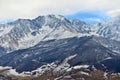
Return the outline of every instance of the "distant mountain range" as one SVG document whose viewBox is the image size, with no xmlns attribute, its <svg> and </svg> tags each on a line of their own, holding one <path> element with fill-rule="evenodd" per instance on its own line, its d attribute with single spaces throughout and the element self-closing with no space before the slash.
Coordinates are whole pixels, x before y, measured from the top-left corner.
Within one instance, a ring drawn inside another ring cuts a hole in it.
<svg viewBox="0 0 120 80">
<path fill-rule="evenodd" d="M 91 25 L 79 20 L 70 20 L 60 15 L 48 15 L 46 16 L 40 16 L 36 18 L 31 20 L 29 19 L 19 19 L 13 22 L 6 24 L 1 24 L 0 27 L 0 66 L 10 66 L 17 70 L 17 72 L 24 72 L 28 71 L 32 73 L 40 74 L 45 71 L 54 68 L 54 71 L 66 71 L 72 67 L 80 65 L 89 65 L 89 69 L 90 68 L 94 66 L 97 70 L 98 69 L 105 71 L 109 71 L 120 72 L 120 16 L 113 18 L 108 21 L 102 23 Z"/>
</svg>

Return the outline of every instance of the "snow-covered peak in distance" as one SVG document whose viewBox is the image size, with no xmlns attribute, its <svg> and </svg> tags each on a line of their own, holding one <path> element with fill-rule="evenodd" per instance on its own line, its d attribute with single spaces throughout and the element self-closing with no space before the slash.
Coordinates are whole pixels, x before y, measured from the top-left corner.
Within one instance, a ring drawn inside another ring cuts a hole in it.
<svg viewBox="0 0 120 80">
<path fill-rule="evenodd" d="M 120 41 L 120 16 L 115 16 L 117 17 L 112 18 L 106 22 L 104 22 L 100 24 L 99 23 L 100 29 L 98 30 L 98 34 L 106 38 L 112 39 L 115 40 Z"/>
</svg>

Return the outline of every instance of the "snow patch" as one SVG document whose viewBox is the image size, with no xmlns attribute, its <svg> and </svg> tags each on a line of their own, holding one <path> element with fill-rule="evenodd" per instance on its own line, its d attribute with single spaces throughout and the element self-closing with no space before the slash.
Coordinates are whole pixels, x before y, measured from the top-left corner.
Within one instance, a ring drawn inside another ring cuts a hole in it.
<svg viewBox="0 0 120 80">
<path fill-rule="evenodd" d="M 59 71 L 63 71 L 68 69 L 70 66 L 67 62 L 77 56 L 77 54 L 70 56 L 63 61 L 60 65 L 57 65 L 59 66 L 54 69 L 55 72 Z"/>
<path fill-rule="evenodd" d="M 80 66 L 75 66 L 72 68 L 77 69 L 84 68 L 88 68 L 90 66 L 88 65 L 78 65 Z"/>
<path fill-rule="evenodd" d="M 72 69 L 76 69 L 87 68 L 90 66 L 88 65 L 79 65 L 77 66 L 72 67 L 68 69 L 67 70 L 67 71 L 71 71 Z"/>
<path fill-rule="evenodd" d="M 1 27 L 0 25 L 0 36 L 2 36 L 8 33 L 12 30 L 13 26 L 8 26 L 4 27 L 6 26 Z"/>
<path fill-rule="evenodd" d="M 88 75 L 89 77 L 89 73 L 81 71 L 80 70 L 80 74 Z"/>
<path fill-rule="evenodd" d="M 11 75 L 20 76 L 26 76 L 22 73 L 20 73 L 16 72 L 16 69 L 11 69 L 13 68 L 8 66 L 4 67 L 0 66 L 0 71 L 6 71 L 7 75 Z"/>
</svg>

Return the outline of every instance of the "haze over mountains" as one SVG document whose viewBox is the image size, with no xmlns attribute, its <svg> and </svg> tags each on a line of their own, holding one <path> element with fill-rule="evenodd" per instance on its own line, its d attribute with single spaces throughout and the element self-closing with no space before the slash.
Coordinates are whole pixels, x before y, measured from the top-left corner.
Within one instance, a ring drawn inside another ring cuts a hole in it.
<svg viewBox="0 0 120 80">
<path fill-rule="evenodd" d="M 1 24 L 0 27 L 0 56 L 0 65 L 3 66 L 10 66 L 17 70 L 19 72 L 23 72 L 28 71 L 32 73 L 41 74 L 46 71 L 54 68 L 54 71 L 66 71 L 71 68 L 78 65 L 86 65 L 93 66 L 97 69 L 99 69 L 105 71 L 109 71 L 120 72 L 120 16 L 115 17 L 105 22 L 91 25 L 84 22 L 85 21 L 78 20 L 74 20 L 68 19 L 63 16 L 59 15 L 48 15 L 44 16 L 40 16 L 34 19 L 19 19 L 13 22 L 5 24 Z"/>
</svg>

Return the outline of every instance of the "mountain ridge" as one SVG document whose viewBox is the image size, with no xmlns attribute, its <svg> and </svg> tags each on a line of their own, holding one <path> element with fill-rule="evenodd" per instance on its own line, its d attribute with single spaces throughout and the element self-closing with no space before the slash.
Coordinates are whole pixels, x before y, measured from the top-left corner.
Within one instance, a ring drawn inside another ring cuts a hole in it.
<svg viewBox="0 0 120 80">
<path fill-rule="evenodd" d="M 101 62 L 102 61 L 107 60 L 107 58 L 111 57 L 111 59 L 114 59 L 114 57 L 118 57 L 120 54 L 118 53 L 113 52 L 110 48 L 105 47 L 100 43 L 95 41 L 94 39 L 98 40 L 93 36 L 91 37 L 86 37 L 76 38 L 78 37 L 64 39 L 58 40 L 53 40 L 45 41 L 41 42 L 35 46 L 30 48 L 16 51 L 5 55 L 1 57 L 0 58 L 0 65 L 3 66 L 11 66 L 16 69 L 20 72 L 25 71 L 30 71 L 40 67 L 40 66 L 49 64 L 55 62 L 56 64 L 57 65 L 66 58 L 72 55 L 73 55 L 77 54 L 74 58 L 67 62 L 72 66 L 85 64 L 92 65 L 97 64 L 97 62 Z M 29 68 L 28 66 L 29 63 Z M 7 61 L 6 59 L 7 57 Z M 113 64 L 112 66 L 114 66 Z M 99 37 L 98 38 L 99 40 Z M 12 62 L 9 62 L 10 61 Z"/>
<path fill-rule="evenodd" d="M 66 69 L 70 66 L 76 66 L 77 64 L 81 65 L 83 64 L 94 65 L 96 68 L 101 69 L 101 67 L 105 70 L 107 70 L 103 67 L 103 63 L 107 68 L 109 70 L 119 71 L 119 69 L 110 66 L 109 62 L 114 62 L 117 64 L 111 66 L 119 66 L 115 61 L 119 61 L 120 50 L 119 31 L 120 24 L 119 23 L 119 17 L 106 22 L 93 25 L 89 25 L 82 21 L 78 20 L 70 20 L 60 15 L 49 15 L 45 16 L 40 16 L 34 19 L 19 19 L 13 22 L 7 24 L 1 25 L 0 26 L 0 51 L 1 49 L 0 58 L 0 65 L 3 66 L 11 66 L 17 70 L 19 72 L 27 71 L 31 71 L 43 66 L 44 65 L 50 65 L 53 63 L 55 64 L 51 66 L 57 66 L 61 64 L 63 60 L 64 66 L 63 65 L 60 69 L 65 66 L 68 67 L 64 69 Z M 72 58 L 68 58 L 72 56 L 75 56 Z M 114 59 L 118 57 L 118 59 L 116 60 Z M 31 66 L 26 66 L 29 64 Z M 8 60 L 5 59 L 7 58 Z M 100 65 L 98 66 L 95 65 Z"/>
<path fill-rule="evenodd" d="M 79 24 L 82 23 L 80 26 L 75 24 L 78 24 L 78 20 L 77 22 L 73 21 L 73 24 L 68 20 L 67 19 L 60 16 L 59 17 L 54 15 L 48 15 L 46 16 L 39 16 L 39 17 L 32 20 L 26 19 L 19 19 L 15 21 L 8 24 L 7 24 L 0 26 L 2 33 L 1 31 L 0 45 L 8 49 L 8 51 L 12 51 L 13 49 L 13 51 L 18 49 L 22 49 L 22 47 L 23 47 L 27 48 L 32 46 L 36 44 L 45 38 L 48 34 L 52 33 L 50 37 L 49 37 L 48 36 L 48 41 L 49 39 L 54 39 L 58 37 L 58 38 L 62 38 L 66 37 L 66 38 L 73 35 L 73 36 L 78 35 L 78 31 L 76 30 L 80 30 L 79 28 L 85 24 L 80 21 L 79 20 Z M 4 26 L 4 28 L 8 28 L 5 30 L 10 30 L 6 33 L 2 34 L 3 30 L 5 33 L 4 29 L 1 28 Z M 71 26 L 75 26 L 73 25 L 78 26 L 76 29 Z M 31 44 L 32 45 L 27 45 L 27 44 Z M 81 31 L 84 32 L 84 31 L 85 30 Z M 38 39 L 38 41 L 35 40 Z"/>
</svg>

